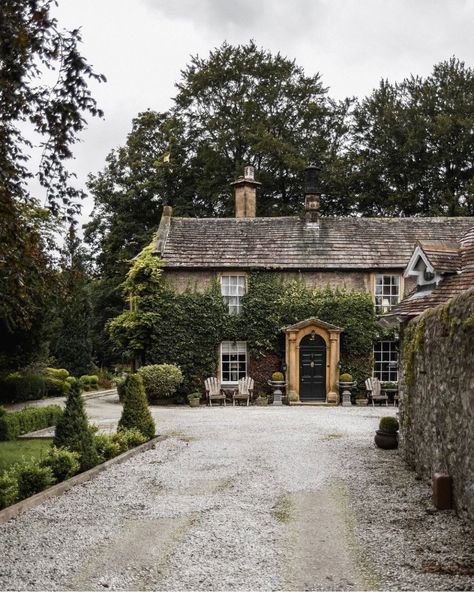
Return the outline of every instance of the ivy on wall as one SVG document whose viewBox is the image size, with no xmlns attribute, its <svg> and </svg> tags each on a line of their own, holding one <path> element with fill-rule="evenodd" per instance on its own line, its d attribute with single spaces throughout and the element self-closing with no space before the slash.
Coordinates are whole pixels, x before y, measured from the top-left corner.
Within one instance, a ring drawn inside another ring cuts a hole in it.
<svg viewBox="0 0 474 592">
<path fill-rule="evenodd" d="M 223 341 L 246 341 L 252 363 L 272 357 L 270 366 L 275 367 L 275 359 L 284 360 L 284 327 L 314 316 L 344 329 L 341 339 L 341 365 L 343 370 L 351 373 L 361 386 L 371 371 L 373 342 L 377 334 L 372 300 L 368 294 L 355 291 L 309 288 L 301 281 L 284 281 L 277 272 L 252 272 L 248 274 L 248 290 L 242 301 L 242 314 L 229 315 L 221 294 L 217 278 L 204 293 L 189 289 L 179 295 L 167 286 L 160 260 L 151 254 L 151 250 L 148 246 L 135 260 L 124 284 L 124 289 L 133 306 L 109 323 L 110 335 L 115 345 L 125 358 L 140 360 L 141 364 L 156 363 L 174 363 L 180 366 L 185 377 L 183 392 L 201 388 L 205 378 L 216 374 L 219 344 Z"/>
</svg>

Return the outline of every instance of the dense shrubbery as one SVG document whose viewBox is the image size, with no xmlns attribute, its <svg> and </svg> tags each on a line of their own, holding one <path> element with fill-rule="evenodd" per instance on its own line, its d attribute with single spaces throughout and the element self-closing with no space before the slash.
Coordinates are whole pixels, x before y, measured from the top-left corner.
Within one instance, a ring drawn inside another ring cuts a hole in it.
<svg viewBox="0 0 474 592">
<path fill-rule="evenodd" d="M 171 398 L 176 393 L 177 387 L 183 382 L 183 375 L 180 368 L 171 364 L 157 364 L 155 365 L 149 365 L 141 367 L 138 372 L 142 378 L 147 398 L 151 402 L 161 399 Z"/>
<path fill-rule="evenodd" d="M 18 486 L 18 497 L 20 500 L 31 496 L 53 485 L 55 481 L 52 471 L 50 467 L 31 462 L 21 466 L 16 470 Z"/>
<path fill-rule="evenodd" d="M 122 415 L 118 425 L 119 431 L 122 429 L 137 429 L 148 439 L 154 438 L 155 432 L 155 424 L 148 408 L 143 382 L 141 376 L 137 374 L 131 374 L 125 379 L 124 390 L 124 398 Z"/>
<path fill-rule="evenodd" d="M 73 476 L 79 472 L 80 468 L 80 457 L 78 453 L 66 449 L 53 446 L 49 452 L 48 456 L 40 462 L 40 465 L 44 467 L 49 467 L 55 480 L 59 482 L 63 481 Z"/>
<path fill-rule="evenodd" d="M 0 510 L 14 503 L 18 496 L 18 479 L 12 471 L 4 471 L 0 476 Z"/>
<path fill-rule="evenodd" d="M 28 407 L 20 411 L 7 413 L 3 407 L 0 407 L 0 440 L 14 440 L 20 435 L 33 431 L 39 430 L 57 424 L 63 413 L 61 408 L 57 405 L 50 405 L 45 407 Z"/>
<path fill-rule="evenodd" d="M 93 390 L 97 390 L 99 387 L 99 377 L 96 375 L 84 375 L 79 378 L 79 382 L 83 390 L 88 391 Z"/>
<path fill-rule="evenodd" d="M 33 369 L 29 368 L 24 370 L 11 373 L 6 375 L 0 382 L 0 401 L 5 402 L 19 402 L 40 399 L 44 397 L 65 396 L 69 391 L 72 379 L 67 370 L 63 369 L 48 368 L 44 369 Z"/>
</svg>

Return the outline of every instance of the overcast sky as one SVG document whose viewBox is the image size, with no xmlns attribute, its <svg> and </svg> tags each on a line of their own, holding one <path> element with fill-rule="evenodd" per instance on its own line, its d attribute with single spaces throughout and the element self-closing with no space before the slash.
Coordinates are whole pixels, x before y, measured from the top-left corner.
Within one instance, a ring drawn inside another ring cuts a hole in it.
<svg viewBox="0 0 474 592">
<path fill-rule="evenodd" d="M 191 55 L 205 56 L 225 40 L 233 44 L 245 43 L 253 38 L 259 46 L 295 59 L 309 76 L 319 71 L 330 95 L 336 98 L 368 95 L 383 77 L 395 82 L 411 74 L 428 75 L 435 63 L 454 55 L 472 66 L 474 61 L 474 0 L 148 0 L 60 0 L 55 13 L 61 25 L 66 28 L 81 27 L 83 39 L 82 53 L 98 72 L 105 74 L 108 83 L 92 86 L 94 96 L 105 113 L 104 120 L 92 120 L 75 151 L 76 159 L 70 166 L 78 175 L 80 185 L 84 185 L 88 173 L 102 170 L 107 153 L 113 148 L 124 144 L 133 117 L 145 109 L 167 110 L 175 93 L 174 86 Z M 90 198 L 83 206 L 83 221 L 90 213 L 93 202 Z"/>
</svg>

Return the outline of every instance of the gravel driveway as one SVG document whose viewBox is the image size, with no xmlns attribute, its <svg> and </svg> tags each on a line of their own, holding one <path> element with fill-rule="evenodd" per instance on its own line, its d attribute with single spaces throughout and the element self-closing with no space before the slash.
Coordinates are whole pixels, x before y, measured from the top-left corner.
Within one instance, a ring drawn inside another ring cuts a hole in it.
<svg viewBox="0 0 474 592">
<path fill-rule="evenodd" d="M 115 589 L 140 590 L 355 590 L 364 589 L 417 590 L 473 590 L 474 551 L 471 532 L 450 512 L 433 512 L 429 500 L 430 488 L 405 468 L 396 451 L 380 451 L 373 447 L 373 434 L 380 416 L 395 412 L 392 408 L 255 407 L 199 408 L 154 408 L 158 432 L 170 436 L 151 450 L 101 474 L 97 478 L 0 526 L 0 589 L 93 590 Z"/>
</svg>

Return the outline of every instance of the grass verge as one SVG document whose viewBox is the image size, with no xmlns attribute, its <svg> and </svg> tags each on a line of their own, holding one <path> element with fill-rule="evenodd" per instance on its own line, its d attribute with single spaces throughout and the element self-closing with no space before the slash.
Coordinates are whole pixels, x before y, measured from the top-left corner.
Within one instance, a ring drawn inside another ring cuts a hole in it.
<svg viewBox="0 0 474 592">
<path fill-rule="evenodd" d="M 52 443 L 52 439 L 34 439 L 30 440 L 25 440 L 3 441 L 0 442 L 0 474 L 14 464 L 21 461 L 23 457 L 29 460 L 32 458 L 40 460 L 39 459 L 47 455 L 49 449 Z"/>
</svg>

